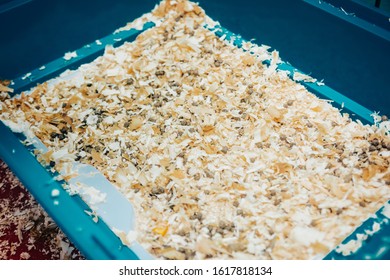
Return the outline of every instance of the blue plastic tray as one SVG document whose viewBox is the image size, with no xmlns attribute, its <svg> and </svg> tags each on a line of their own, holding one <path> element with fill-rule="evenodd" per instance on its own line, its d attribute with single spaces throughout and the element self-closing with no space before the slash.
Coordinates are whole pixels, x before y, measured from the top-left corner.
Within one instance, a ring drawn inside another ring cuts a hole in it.
<svg viewBox="0 0 390 280">
<path fill-rule="evenodd" d="M 55 175 L 40 164 L 32 153 L 33 147 L 26 147 L 20 141 L 24 136 L 12 133 L 9 128 L 0 122 L 0 157 L 4 160 L 43 207 L 70 239 L 88 259 L 147 259 L 152 257 L 137 244 L 130 247 L 123 245 L 117 236 L 109 228 L 115 227 L 126 232 L 132 227 L 132 223 L 123 223 L 114 220 L 115 213 L 109 213 L 110 209 L 103 209 L 98 215 L 104 218 L 94 222 L 84 211 L 92 212 L 89 206 L 77 195 L 71 196 L 61 187 L 61 183 L 53 179 Z M 77 69 L 81 64 L 89 62 L 102 54 L 106 45 L 118 46 L 124 42 L 134 40 L 139 33 L 153 26 L 153 23 L 146 23 L 142 31 L 133 30 L 125 31 L 110 35 L 95 42 L 87 45 L 77 51 L 77 57 L 70 60 L 58 59 L 13 81 L 13 86 L 16 94 L 34 87 L 37 83 L 46 81 L 69 69 Z M 390 226 L 386 218 L 381 213 L 381 209 L 352 233 L 344 242 L 357 238 L 358 234 L 366 233 L 373 228 L 375 222 L 381 224 L 381 230 L 371 235 L 363 242 L 363 246 L 355 253 L 345 257 L 333 250 L 324 259 L 368 259 L 389 258 L 390 250 Z M 333 100 L 335 105 L 342 107 L 356 118 L 366 123 L 372 123 L 372 112 L 336 91 L 326 86 L 320 86 L 315 83 L 302 82 L 309 90 L 320 97 Z M 226 40 L 234 39 L 234 44 L 240 48 L 244 40 L 240 37 L 219 26 L 212 29 L 218 37 L 224 35 Z M 115 190 L 107 196 L 127 209 L 132 217 L 130 203 L 121 196 L 118 191 Z M 286 63 L 278 64 L 278 69 L 289 71 L 290 75 L 299 70 Z M 59 195 L 52 196 L 54 190 L 59 191 Z M 106 184 L 103 178 L 98 184 Z M 119 211 L 124 209 L 112 209 L 112 212 Z"/>
</svg>

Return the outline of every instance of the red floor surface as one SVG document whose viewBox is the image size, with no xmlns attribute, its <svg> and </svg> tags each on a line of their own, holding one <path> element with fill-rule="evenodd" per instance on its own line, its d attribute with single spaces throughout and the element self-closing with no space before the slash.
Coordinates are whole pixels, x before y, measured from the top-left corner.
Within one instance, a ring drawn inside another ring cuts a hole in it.
<svg viewBox="0 0 390 280">
<path fill-rule="evenodd" d="M 33 259 L 37 260 L 64 259 L 84 259 L 80 253 L 70 242 L 52 220 L 39 205 L 10 170 L 5 163 L 0 160 L 0 260 L 13 259 Z"/>
</svg>

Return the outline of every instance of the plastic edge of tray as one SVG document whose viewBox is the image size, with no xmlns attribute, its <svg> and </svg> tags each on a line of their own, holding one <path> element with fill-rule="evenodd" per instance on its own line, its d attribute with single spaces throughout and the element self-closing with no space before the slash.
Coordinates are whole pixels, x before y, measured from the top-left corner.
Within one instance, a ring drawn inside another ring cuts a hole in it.
<svg viewBox="0 0 390 280">
<path fill-rule="evenodd" d="M 335 3 L 329 3 L 327 1 L 315 0 L 303 0 L 304 2 L 332 15 L 335 16 L 371 33 L 387 41 L 390 41 L 390 31 L 384 28 L 385 20 L 386 18 L 385 13 L 376 10 L 377 18 L 382 20 L 379 25 L 378 22 L 374 23 L 368 19 L 363 18 L 360 13 L 354 14 L 358 6 L 357 4 L 353 2 L 344 4 L 349 6 L 348 11 L 347 11 L 342 7 L 337 5 L 338 4 L 337 1 L 331 1 Z M 349 10 L 353 4 L 355 9 Z M 358 12 L 364 8 L 362 7 Z M 365 12 L 368 14 L 368 11 Z M 332 5 L 335 4 L 336 6 Z"/>
</svg>

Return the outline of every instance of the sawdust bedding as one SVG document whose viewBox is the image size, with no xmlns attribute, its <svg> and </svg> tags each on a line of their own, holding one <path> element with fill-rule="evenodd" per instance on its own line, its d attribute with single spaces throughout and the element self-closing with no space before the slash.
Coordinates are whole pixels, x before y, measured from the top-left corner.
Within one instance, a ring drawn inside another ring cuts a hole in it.
<svg viewBox="0 0 390 280">
<path fill-rule="evenodd" d="M 144 22 L 153 20 L 156 26 L 140 34 L 135 41 L 116 48 L 108 46 L 102 56 L 74 71 L 66 71 L 64 78 L 38 85 L 29 93 L 10 99 L 4 97 L 0 110 L 0 117 L 9 127 L 27 129 L 35 135 L 49 148 L 49 152 L 39 155 L 40 160 L 55 170 L 61 171 L 65 179 L 70 178 L 69 165 L 75 161 L 91 164 L 103 173 L 133 204 L 137 217 L 137 230 L 131 235 L 156 258 L 175 259 L 320 259 L 390 198 L 389 158 L 390 154 L 389 123 L 385 117 L 372 127 L 353 121 L 325 100 L 321 100 L 276 68 L 279 58 L 277 52 L 268 52 L 268 47 L 247 43 L 240 49 L 221 39 L 203 26 L 215 24 L 198 5 L 187 1 L 164 1 L 151 12 L 122 29 L 139 28 Z M 265 59 L 272 60 L 269 67 L 261 62 Z"/>
</svg>

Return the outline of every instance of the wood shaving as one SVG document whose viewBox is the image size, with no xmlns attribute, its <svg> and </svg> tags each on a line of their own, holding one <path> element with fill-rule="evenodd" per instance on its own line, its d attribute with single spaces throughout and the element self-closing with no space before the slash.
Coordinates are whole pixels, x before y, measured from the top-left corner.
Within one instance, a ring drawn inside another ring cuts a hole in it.
<svg viewBox="0 0 390 280">
<path fill-rule="evenodd" d="M 148 17 L 160 23 L 139 35 L 135 41 L 116 48 L 108 46 L 102 56 L 77 70 L 64 73 L 61 78 L 36 86 L 30 94 L 3 101 L 0 118 L 18 124 L 29 123 L 29 128 L 53 153 L 48 158 L 55 161 L 55 169 L 59 171 L 66 162 L 77 161 L 93 165 L 105 175 L 133 204 L 137 218 L 137 234 L 131 235 L 158 259 L 309 259 L 323 257 L 390 198 L 389 148 L 390 140 L 385 126 L 369 126 L 353 121 L 326 101 L 318 98 L 276 68 L 279 58 L 277 52 L 269 53 L 266 46 L 246 45 L 240 50 L 203 27 L 205 23 L 215 24 L 200 7 L 190 1 L 163 1 Z M 269 68 L 261 62 L 268 58 L 272 60 Z"/>
<path fill-rule="evenodd" d="M 66 60 L 71 60 L 72 58 L 76 58 L 77 56 L 77 54 L 74 50 L 73 52 L 69 52 L 65 53 L 64 57 L 62 57 Z"/>
<path fill-rule="evenodd" d="M 293 77 L 294 81 L 302 81 L 314 83 L 318 81 L 317 80 L 305 74 L 303 74 L 299 72 L 294 72 Z"/>
</svg>

